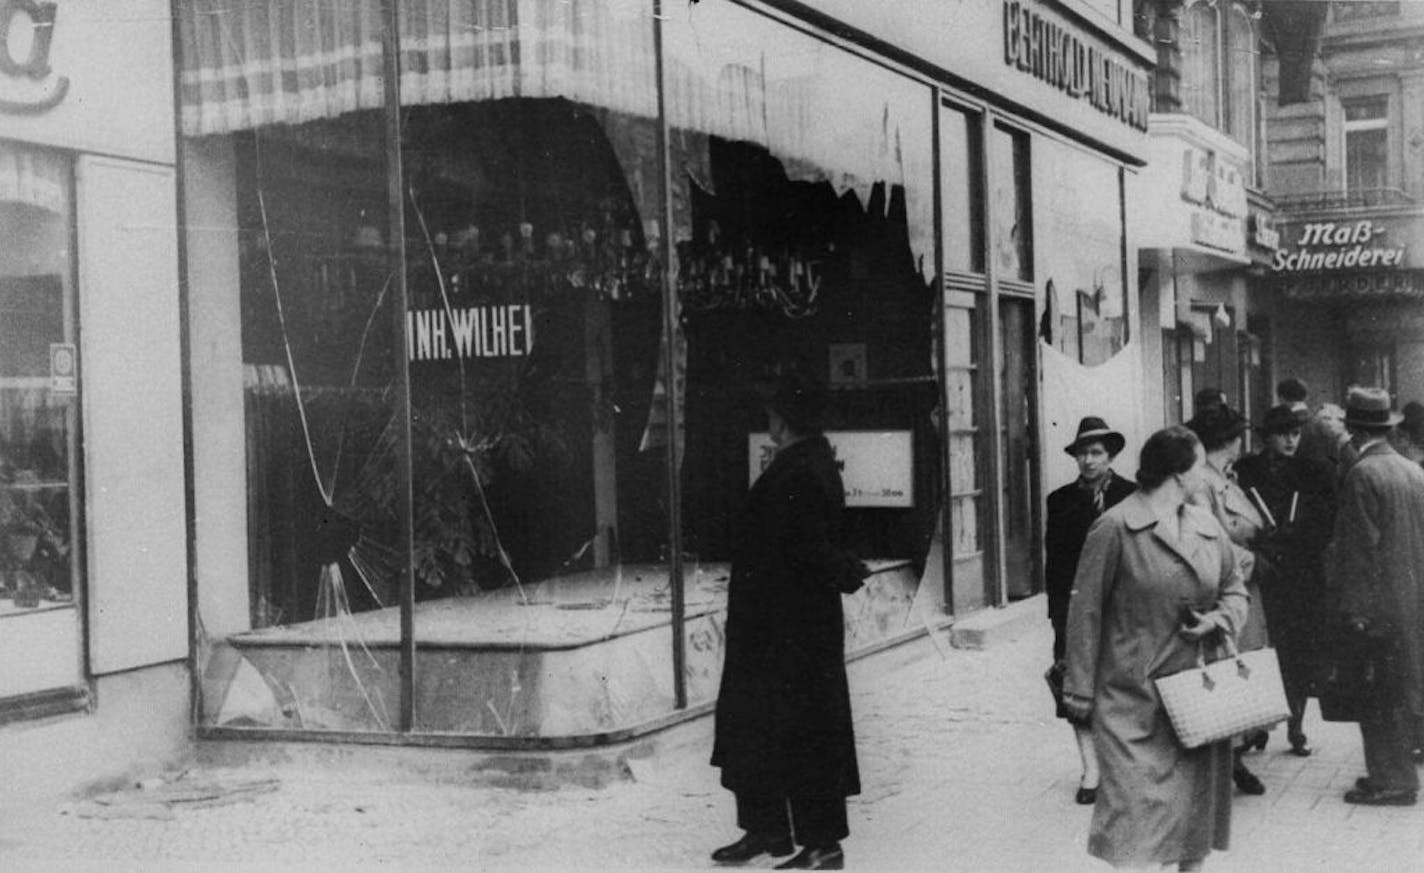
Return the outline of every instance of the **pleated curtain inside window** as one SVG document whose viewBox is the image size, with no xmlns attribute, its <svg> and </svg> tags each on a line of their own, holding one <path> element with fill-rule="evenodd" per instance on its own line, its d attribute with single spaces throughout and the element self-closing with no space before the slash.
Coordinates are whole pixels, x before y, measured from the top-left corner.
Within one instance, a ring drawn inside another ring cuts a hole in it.
<svg viewBox="0 0 1424 873">
<path fill-rule="evenodd" d="M 651 0 L 398 0 L 402 68 L 401 101 L 406 106 L 488 100 L 509 97 L 563 97 L 593 106 L 649 117 L 656 117 Z M 220 134 L 272 124 L 295 124 L 383 105 L 381 52 L 382 4 L 379 0 L 188 0 L 176 6 L 179 14 L 182 126 L 185 136 Z"/>
</svg>

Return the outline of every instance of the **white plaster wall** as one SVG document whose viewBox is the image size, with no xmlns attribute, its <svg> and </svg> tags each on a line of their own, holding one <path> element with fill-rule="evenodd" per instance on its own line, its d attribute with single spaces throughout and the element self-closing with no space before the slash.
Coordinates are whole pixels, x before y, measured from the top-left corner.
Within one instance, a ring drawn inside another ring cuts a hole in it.
<svg viewBox="0 0 1424 873">
<path fill-rule="evenodd" d="M 250 629 L 247 539 L 247 494 L 235 167 L 234 151 L 228 138 L 207 138 L 182 142 L 183 169 L 182 191 L 185 220 L 186 269 L 189 310 L 190 366 L 197 605 L 203 631 L 210 635 L 224 635 Z"/>
<path fill-rule="evenodd" d="M 112 786 L 163 772 L 184 762 L 193 754 L 189 713 L 189 672 L 185 664 L 173 663 L 100 678 L 95 683 L 97 705 L 93 713 L 68 715 L 32 722 L 20 722 L 0 728 L 0 771 L 4 780 L 0 796 L 0 816 L 5 804 L 77 792 L 94 787 Z"/>
</svg>

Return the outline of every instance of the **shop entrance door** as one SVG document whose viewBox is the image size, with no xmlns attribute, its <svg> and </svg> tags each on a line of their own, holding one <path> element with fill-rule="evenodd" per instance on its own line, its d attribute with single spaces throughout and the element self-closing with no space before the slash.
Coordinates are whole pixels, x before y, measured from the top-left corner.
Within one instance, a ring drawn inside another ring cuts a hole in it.
<svg viewBox="0 0 1424 873">
<path fill-rule="evenodd" d="M 1037 527 L 1038 488 L 1036 435 L 1037 383 L 1033 303 L 1032 299 L 1000 298 L 1000 369 L 1002 382 L 1001 441 L 1004 462 L 1002 482 L 1004 579 L 1009 600 L 1024 598 L 1039 590 Z"/>
</svg>

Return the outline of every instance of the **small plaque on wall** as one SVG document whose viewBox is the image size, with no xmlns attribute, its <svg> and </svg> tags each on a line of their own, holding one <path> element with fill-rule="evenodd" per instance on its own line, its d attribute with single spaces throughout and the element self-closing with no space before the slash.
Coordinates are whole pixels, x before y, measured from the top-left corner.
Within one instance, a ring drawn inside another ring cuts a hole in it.
<svg viewBox="0 0 1424 873">
<path fill-rule="evenodd" d="M 824 432 L 839 463 L 847 507 L 913 508 L 913 450 L 912 433 L 908 430 L 888 430 L 884 431 L 830 431 Z M 774 457 L 775 447 L 767 432 L 750 433 L 748 439 L 750 482 L 754 483 Z"/>
<path fill-rule="evenodd" d="M 49 347 L 50 353 L 50 390 L 53 395 L 72 395 L 77 393 L 77 351 L 74 343 L 51 343 Z"/>
<path fill-rule="evenodd" d="M 867 379 L 867 347 L 865 343 L 829 344 L 829 382 L 834 385 L 863 384 Z"/>
</svg>

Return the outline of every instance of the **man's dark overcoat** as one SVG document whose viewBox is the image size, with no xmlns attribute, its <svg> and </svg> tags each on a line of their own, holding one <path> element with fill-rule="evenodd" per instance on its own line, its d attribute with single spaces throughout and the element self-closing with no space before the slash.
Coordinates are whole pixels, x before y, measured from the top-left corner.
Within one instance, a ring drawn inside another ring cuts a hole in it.
<svg viewBox="0 0 1424 873">
<path fill-rule="evenodd" d="M 1064 658 L 1067 616 L 1074 578 L 1089 528 L 1101 513 L 1094 508 L 1093 491 L 1076 479 L 1050 493 L 1046 499 L 1045 534 L 1045 589 L 1049 616 L 1054 632 L 1054 660 Z M 1110 479 L 1104 487 L 1103 511 L 1110 509 L 1136 490 L 1136 484 L 1109 471 Z"/>
<path fill-rule="evenodd" d="M 1258 492 L 1276 524 L 1259 544 L 1273 569 L 1260 588 L 1271 637 L 1287 680 L 1308 683 L 1321 670 L 1320 660 L 1327 642 L 1327 620 L 1324 581 L 1324 555 L 1333 531 L 1335 508 L 1335 472 L 1327 462 L 1299 456 L 1277 456 L 1265 451 L 1237 461 L 1235 468 L 1241 488 Z"/>
<path fill-rule="evenodd" d="M 844 652 L 844 619 L 837 579 L 852 558 L 839 546 L 845 493 L 832 450 L 825 437 L 815 436 L 783 447 L 750 490 L 734 546 L 726 627 L 725 661 L 717 703 L 712 765 L 722 767 L 721 783 L 733 792 L 760 795 L 845 797 L 860 791 Z"/>
<path fill-rule="evenodd" d="M 1406 711 L 1424 716 L 1424 628 L 1421 623 L 1421 591 L 1424 584 L 1424 471 L 1382 440 L 1367 447 L 1347 473 L 1339 497 L 1327 582 L 1334 608 L 1344 617 L 1365 619 L 1369 626 L 1369 635 L 1391 649 L 1382 688 Z"/>
</svg>

